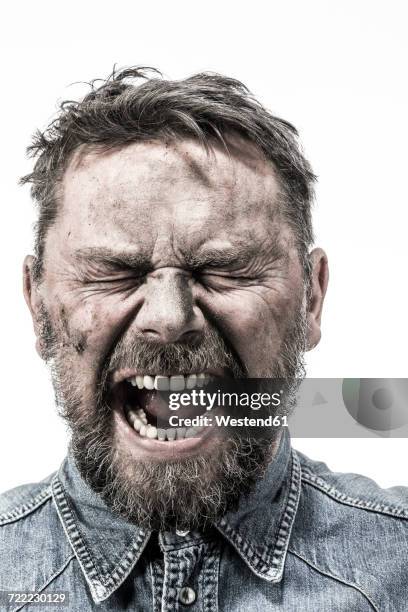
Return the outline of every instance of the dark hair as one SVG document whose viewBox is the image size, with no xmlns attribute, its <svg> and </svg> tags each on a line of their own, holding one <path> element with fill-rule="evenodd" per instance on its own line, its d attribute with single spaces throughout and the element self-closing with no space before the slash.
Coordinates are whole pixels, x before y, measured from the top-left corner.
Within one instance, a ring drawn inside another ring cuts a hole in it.
<svg viewBox="0 0 408 612">
<path fill-rule="evenodd" d="M 152 68 L 133 67 L 112 73 L 105 81 L 91 81 L 89 93 L 79 101 L 66 101 L 61 104 L 58 115 L 43 132 L 37 130 L 27 151 L 36 161 L 32 172 L 21 179 L 21 184 L 32 183 L 31 194 L 40 209 L 35 231 L 36 279 L 41 277 L 45 240 L 48 230 L 56 218 L 58 209 L 58 187 L 74 151 L 83 145 L 107 148 L 139 141 L 165 140 L 193 137 L 209 149 L 215 140 L 227 146 L 225 140 L 230 134 L 237 134 L 255 144 L 274 165 L 279 176 L 283 215 L 294 231 L 300 256 L 307 277 L 309 272 L 308 251 L 313 239 L 311 216 L 314 175 L 299 146 L 296 129 L 288 122 L 272 115 L 256 100 L 245 86 L 237 80 L 213 73 L 201 73 L 182 80 L 165 80 L 158 71 Z"/>
</svg>

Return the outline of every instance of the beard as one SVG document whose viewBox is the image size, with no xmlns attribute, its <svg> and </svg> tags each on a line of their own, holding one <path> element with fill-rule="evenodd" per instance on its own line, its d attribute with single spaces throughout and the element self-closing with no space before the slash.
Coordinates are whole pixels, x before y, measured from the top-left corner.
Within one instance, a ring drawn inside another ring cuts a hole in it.
<svg viewBox="0 0 408 612">
<path fill-rule="evenodd" d="M 84 398 L 81 392 L 81 385 L 70 368 L 69 358 L 56 332 L 46 308 L 42 305 L 40 316 L 40 339 L 45 358 L 50 365 L 57 406 L 61 415 L 67 422 L 71 431 L 71 452 L 81 476 L 115 514 L 144 529 L 166 531 L 204 529 L 230 511 L 236 509 L 240 498 L 248 494 L 263 475 L 276 450 L 280 429 L 272 428 L 261 436 L 242 433 L 219 437 L 217 448 L 189 458 L 162 460 L 136 460 L 114 437 L 112 409 L 109 402 L 108 382 L 113 371 L 127 367 L 142 372 L 201 372 L 211 368 L 227 368 L 235 379 L 247 378 L 247 372 L 237 356 L 215 329 L 210 328 L 199 343 L 179 343 L 163 345 L 124 335 L 99 367 L 96 387 L 93 397 Z M 300 306 L 284 339 L 279 359 L 270 368 L 270 378 L 285 380 L 285 404 L 280 406 L 279 414 L 289 414 L 294 404 L 297 387 L 304 375 L 304 356 L 307 325 L 303 310 Z"/>
</svg>

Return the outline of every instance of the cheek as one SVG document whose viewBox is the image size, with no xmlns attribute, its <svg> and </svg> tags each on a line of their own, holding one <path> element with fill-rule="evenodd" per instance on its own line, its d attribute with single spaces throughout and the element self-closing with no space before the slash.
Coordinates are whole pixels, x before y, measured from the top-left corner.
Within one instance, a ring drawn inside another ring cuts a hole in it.
<svg viewBox="0 0 408 612">
<path fill-rule="evenodd" d="M 130 307 L 117 299 L 103 297 L 79 302 L 57 298 L 53 300 L 52 316 L 59 341 L 64 349 L 68 349 L 73 356 L 80 357 L 83 361 L 88 355 L 94 358 L 103 355 L 111 348 L 113 339 L 118 336 L 128 320 Z"/>
<path fill-rule="evenodd" d="M 265 367 L 270 368 L 270 364 L 278 359 L 281 346 L 293 309 L 293 302 L 287 297 L 276 293 L 262 296 L 254 292 L 244 291 L 239 293 L 235 292 L 228 295 L 215 295 L 206 301 L 206 307 L 220 329 L 248 369 L 249 375 L 261 377 Z"/>
</svg>

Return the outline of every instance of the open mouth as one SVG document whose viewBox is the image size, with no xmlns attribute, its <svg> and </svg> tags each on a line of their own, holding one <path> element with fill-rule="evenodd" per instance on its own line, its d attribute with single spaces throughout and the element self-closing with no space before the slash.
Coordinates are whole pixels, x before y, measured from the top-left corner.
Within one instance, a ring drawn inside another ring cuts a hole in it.
<svg viewBox="0 0 408 612">
<path fill-rule="evenodd" d="M 216 379 L 213 373 L 205 372 L 167 376 L 161 375 L 143 375 L 128 371 L 117 375 L 113 380 L 111 391 L 112 401 L 115 408 L 121 410 L 129 426 L 142 438 L 164 442 L 172 442 L 189 438 L 200 437 L 206 428 L 202 426 L 182 427 L 174 427 L 169 425 L 169 417 L 175 414 L 181 418 L 201 416 L 206 411 L 205 406 L 182 406 L 175 412 L 174 408 L 170 409 L 172 394 L 182 394 L 186 398 L 191 397 Z"/>
</svg>

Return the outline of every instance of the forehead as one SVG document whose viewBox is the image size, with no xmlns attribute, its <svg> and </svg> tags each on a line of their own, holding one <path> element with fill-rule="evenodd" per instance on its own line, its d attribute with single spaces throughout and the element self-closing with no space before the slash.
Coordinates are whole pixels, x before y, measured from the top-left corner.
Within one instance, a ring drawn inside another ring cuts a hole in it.
<svg viewBox="0 0 408 612">
<path fill-rule="evenodd" d="M 62 185 L 62 208 L 57 225 L 70 236 L 71 242 L 81 246 L 106 246 L 137 247 L 149 250 L 158 242 L 202 242 L 207 240 L 242 241 L 248 236 L 263 238 L 273 223 L 278 209 L 278 182 L 273 166 L 249 143 L 236 142 L 228 151 L 216 147 L 208 154 L 198 142 L 182 141 L 175 143 L 136 143 L 105 153 L 89 153 L 74 157 L 65 174 Z"/>
</svg>

